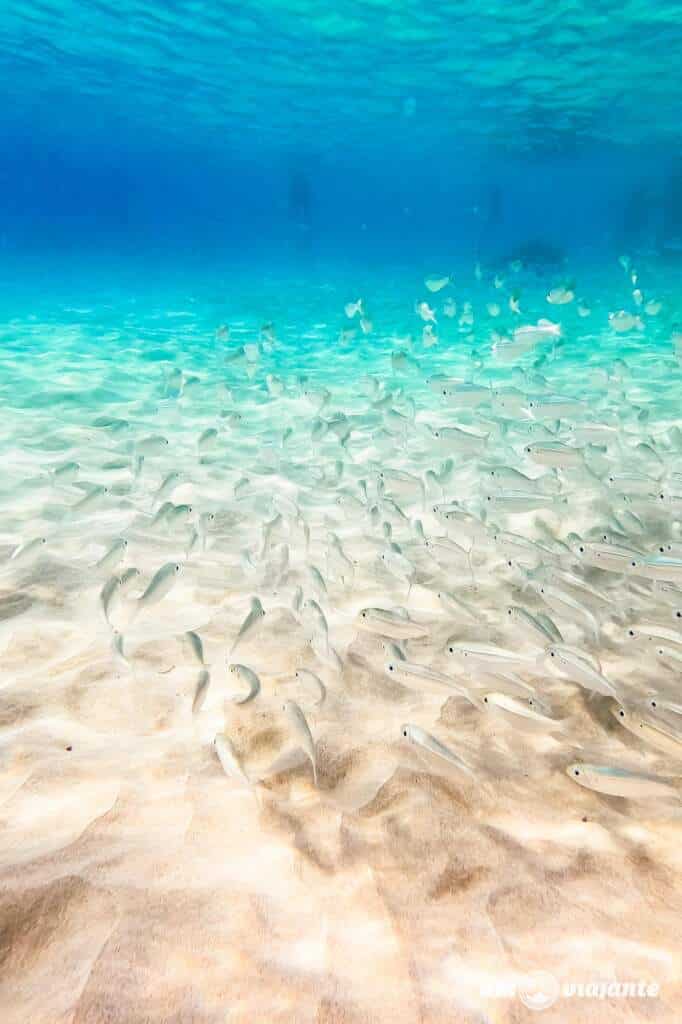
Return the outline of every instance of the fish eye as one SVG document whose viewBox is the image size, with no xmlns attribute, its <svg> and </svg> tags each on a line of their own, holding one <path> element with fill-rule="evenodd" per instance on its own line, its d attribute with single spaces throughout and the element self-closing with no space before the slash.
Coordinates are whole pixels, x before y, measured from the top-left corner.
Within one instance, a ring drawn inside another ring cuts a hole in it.
<svg viewBox="0 0 682 1024">
<path fill-rule="evenodd" d="M 619 715 L 622 719 L 623 718 L 625 717 L 625 713 L 623 709 L 619 709 Z"/>
<path fill-rule="evenodd" d="M 659 495 L 659 499 L 664 500 L 665 496 L 663 493 L 660 493 Z"/>
<path fill-rule="evenodd" d="M 448 649 L 450 653 L 454 653 L 454 649 L 451 645 Z"/>
<path fill-rule="evenodd" d="M 678 610 L 677 610 L 675 614 L 677 618 L 682 618 L 682 611 Z"/>
<path fill-rule="evenodd" d="M 628 631 L 628 635 L 631 637 L 635 637 L 635 633 L 633 629 L 629 629 Z"/>
<path fill-rule="evenodd" d="M 654 700 L 653 699 L 650 703 L 650 705 L 652 708 L 656 708 L 657 706 L 657 702 Z"/>
<path fill-rule="evenodd" d="M 631 567 L 635 567 L 637 566 L 637 562 L 636 561 L 632 561 L 630 564 L 631 564 Z"/>
<path fill-rule="evenodd" d="M 511 560 L 508 560 L 507 563 L 508 567 L 512 568 L 513 564 Z"/>
<path fill-rule="evenodd" d="M 391 663 L 388 667 L 389 672 L 393 672 L 394 671 L 394 667 Z"/>
<path fill-rule="evenodd" d="M 575 776 L 579 776 L 580 773 L 578 769 L 574 769 L 574 774 Z"/>
<path fill-rule="evenodd" d="M 487 704 L 488 702 L 488 698 L 486 695 L 483 699 L 483 702 Z"/>
<path fill-rule="evenodd" d="M 583 545 L 579 546 L 579 551 L 580 553 L 584 553 L 585 549 Z"/>
<path fill-rule="evenodd" d="M 554 651 L 550 651 L 550 657 L 554 658 L 555 657 L 555 653 Z"/>
<path fill-rule="evenodd" d="M 408 735 L 407 729 L 403 729 L 402 732 L 403 737 L 407 739 Z"/>
<path fill-rule="evenodd" d="M 367 613 L 363 611 L 361 614 L 361 617 L 366 619 Z"/>
<path fill-rule="evenodd" d="M 508 610 L 508 615 L 511 616 L 512 614 L 512 610 L 510 607 Z"/>
<path fill-rule="evenodd" d="M 179 572 L 181 568 L 180 564 L 178 563 L 176 563 L 174 567 L 176 572 Z"/>
</svg>

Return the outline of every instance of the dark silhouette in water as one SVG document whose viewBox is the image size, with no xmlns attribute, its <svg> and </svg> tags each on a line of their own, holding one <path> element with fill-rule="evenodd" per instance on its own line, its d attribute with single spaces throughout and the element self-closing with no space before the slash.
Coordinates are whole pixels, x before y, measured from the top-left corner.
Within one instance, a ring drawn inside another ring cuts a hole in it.
<svg viewBox="0 0 682 1024">
<path fill-rule="evenodd" d="M 495 225 L 499 225 L 502 221 L 504 217 L 502 194 L 499 186 L 496 185 L 491 188 L 488 200 L 488 206 L 486 219 L 488 224 Z"/>
<path fill-rule="evenodd" d="M 626 249 L 636 249 L 651 240 L 651 215 L 655 198 L 652 191 L 647 185 L 639 184 L 630 193 L 624 207 L 622 227 L 619 242 Z"/>
<path fill-rule="evenodd" d="M 312 220 L 312 202 L 310 184 L 305 174 L 298 170 L 291 173 L 289 183 L 289 216 L 296 230 L 296 243 L 299 249 L 306 251 L 310 248 Z"/>
<path fill-rule="evenodd" d="M 501 189 L 498 185 L 493 185 L 482 202 L 473 209 L 477 220 L 475 252 L 479 259 L 485 251 L 489 251 L 493 240 L 504 218 L 504 209 Z"/>
<path fill-rule="evenodd" d="M 660 247 L 665 252 L 682 258 L 682 162 L 680 160 L 671 172 L 665 185 L 663 194 L 661 228 L 660 233 Z"/>
<path fill-rule="evenodd" d="M 566 261 L 566 254 L 561 247 L 541 238 L 536 238 L 525 241 L 506 254 L 500 263 L 507 264 L 514 261 L 520 261 L 524 269 L 533 271 L 537 273 L 551 272 L 563 266 Z"/>
<path fill-rule="evenodd" d="M 309 229 L 311 221 L 311 210 L 312 204 L 310 186 L 307 178 L 301 171 L 296 171 L 291 174 L 289 185 L 289 209 L 292 220 Z"/>
</svg>

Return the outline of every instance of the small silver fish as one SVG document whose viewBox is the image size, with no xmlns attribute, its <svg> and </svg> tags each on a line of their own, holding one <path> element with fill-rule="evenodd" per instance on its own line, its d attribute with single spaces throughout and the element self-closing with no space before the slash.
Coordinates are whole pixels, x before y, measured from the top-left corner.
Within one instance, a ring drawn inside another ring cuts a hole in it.
<svg viewBox="0 0 682 1024">
<path fill-rule="evenodd" d="M 308 598 L 304 600 L 301 611 L 303 617 L 309 624 L 313 632 L 313 636 L 317 636 L 327 644 L 328 642 L 328 625 L 326 617 L 320 605 L 314 599 Z"/>
<path fill-rule="evenodd" d="M 587 658 L 580 655 L 566 645 L 552 644 L 547 649 L 547 654 L 550 664 L 563 674 L 577 682 L 585 688 L 601 695 L 617 699 L 618 695 L 615 687 Z"/>
<path fill-rule="evenodd" d="M 131 665 L 124 652 L 124 636 L 114 629 L 111 644 L 112 653 L 116 666 L 120 669 L 124 669 L 127 671 L 132 671 Z"/>
<path fill-rule="evenodd" d="M 70 461 L 59 465 L 48 470 L 53 482 L 61 484 L 70 483 L 76 479 L 80 471 L 80 464 L 75 461 Z"/>
<path fill-rule="evenodd" d="M 114 569 L 124 559 L 128 546 L 128 541 L 124 538 L 117 538 L 108 549 L 94 565 L 94 568 L 110 570 Z"/>
<path fill-rule="evenodd" d="M 188 631 L 183 636 L 183 640 L 189 649 L 195 660 L 201 665 L 205 667 L 206 664 L 204 655 L 203 644 L 200 636 L 195 631 Z"/>
<path fill-rule="evenodd" d="M 409 742 L 422 756 L 426 753 L 442 760 L 473 778 L 475 774 L 471 766 L 463 759 L 443 744 L 436 738 L 418 726 L 409 723 L 401 726 L 401 736 Z"/>
<path fill-rule="evenodd" d="M 314 786 L 317 786 L 317 771 L 315 745 L 308 723 L 302 710 L 296 702 L 289 700 L 283 703 L 282 708 L 296 739 L 310 760 L 312 766 Z"/>
<path fill-rule="evenodd" d="M 611 706 L 611 713 L 616 720 L 633 734 L 670 757 L 682 761 L 682 734 L 676 735 L 671 728 L 667 728 L 662 722 L 655 720 L 652 716 L 630 711 L 622 705 L 616 704 Z"/>
<path fill-rule="evenodd" d="M 471 703 L 477 706 L 476 702 L 467 688 L 447 675 L 427 667 L 408 661 L 403 658 L 399 658 L 385 662 L 384 669 L 389 677 L 410 688 L 431 693 L 435 692 L 438 696 L 455 695 L 463 697 Z"/>
<path fill-rule="evenodd" d="M 162 498 L 168 497 L 173 491 L 179 483 L 181 478 L 180 473 L 176 471 L 172 471 L 166 475 L 162 482 L 153 496 L 153 502 L 155 503 Z"/>
<path fill-rule="evenodd" d="M 108 487 L 100 485 L 95 486 L 68 510 L 71 517 L 89 510 L 110 494 Z"/>
<path fill-rule="evenodd" d="M 234 663 L 229 665 L 228 669 L 229 673 L 237 678 L 247 686 L 247 691 L 246 695 L 232 696 L 232 702 L 238 704 L 244 704 L 249 702 L 255 698 L 260 692 L 261 688 L 261 681 L 257 674 L 247 666 Z"/>
<path fill-rule="evenodd" d="M 197 442 L 197 446 L 200 451 L 206 451 L 212 448 L 217 444 L 218 438 L 218 432 L 216 428 L 206 428 L 199 437 Z"/>
<path fill-rule="evenodd" d="M 9 561 L 15 565 L 24 564 L 36 557 L 43 551 L 47 543 L 47 539 L 42 536 L 33 539 L 29 541 L 18 544 L 9 557 Z"/>
<path fill-rule="evenodd" d="M 385 609 L 377 608 L 366 608 L 359 613 L 355 620 L 355 624 L 358 629 L 385 636 L 395 640 L 405 640 L 426 638 L 430 635 L 427 628 Z"/>
<path fill-rule="evenodd" d="M 567 504 L 568 498 L 564 495 L 552 495 L 540 493 L 531 493 L 524 491 L 508 491 L 485 495 L 486 508 L 496 508 L 509 514 L 519 514 L 542 509 L 560 509 Z"/>
<path fill-rule="evenodd" d="M 563 643 L 563 638 L 559 630 L 548 615 L 535 615 L 520 606 L 508 606 L 507 611 L 507 618 L 517 627 L 521 627 L 534 641 L 544 644 L 556 642 Z"/>
<path fill-rule="evenodd" d="M 251 607 L 241 626 L 230 650 L 230 658 L 240 642 L 242 642 L 249 636 L 253 634 L 264 618 L 266 613 L 258 597 L 251 598 Z"/>
<path fill-rule="evenodd" d="M 652 797 L 674 797 L 679 794 L 672 781 L 656 775 L 641 773 L 606 765 L 598 765 L 578 762 L 570 764 L 566 767 L 566 774 L 575 782 L 584 787 L 606 795 L 634 799 Z"/>
<path fill-rule="evenodd" d="M 137 599 L 137 610 L 150 607 L 158 603 L 169 593 L 182 571 L 182 566 L 178 563 L 171 562 L 164 565 L 155 573 L 142 595 Z"/>
<path fill-rule="evenodd" d="M 250 786 L 251 781 L 243 770 L 236 752 L 230 740 L 223 734 L 218 734 L 214 739 L 214 747 L 222 768 L 226 775 L 241 783 L 245 783 Z"/>
<path fill-rule="evenodd" d="M 318 698 L 316 702 L 318 706 L 322 704 L 326 698 L 326 688 L 319 676 L 315 673 L 307 669 L 300 668 L 295 671 L 295 677 L 303 682 L 311 683 L 316 689 L 318 693 Z"/>
<path fill-rule="evenodd" d="M 192 713 L 197 714 L 201 709 L 205 701 L 210 683 L 210 672 L 206 669 L 201 669 L 198 674 L 192 706 Z"/>
<path fill-rule="evenodd" d="M 167 450 L 169 443 L 168 439 L 160 435 L 155 435 L 143 438 L 136 443 L 136 447 L 138 454 L 145 456 L 151 456 L 161 454 Z"/>
<path fill-rule="evenodd" d="M 493 644 L 464 641 L 448 640 L 446 647 L 448 652 L 461 666 L 470 671 L 477 668 L 486 671 L 498 671 L 513 670 L 520 667 L 531 669 L 536 666 L 536 659 L 521 654 L 516 651 Z"/>
<path fill-rule="evenodd" d="M 543 713 L 532 698 L 521 698 L 501 692 L 489 692 L 484 694 L 482 700 L 485 707 L 502 714 L 513 725 L 518 728 L 549 733 L 563 729 L 563 723 Z"/>
<path fill-rule="evenodd" d="M 120 577 L 116 575 L 107 580 L 100 593 L 100 602 L 105 620 L 109 626 L 111 626 L 110 615 L 114 605 L 121 582 Z"/>
</svg>

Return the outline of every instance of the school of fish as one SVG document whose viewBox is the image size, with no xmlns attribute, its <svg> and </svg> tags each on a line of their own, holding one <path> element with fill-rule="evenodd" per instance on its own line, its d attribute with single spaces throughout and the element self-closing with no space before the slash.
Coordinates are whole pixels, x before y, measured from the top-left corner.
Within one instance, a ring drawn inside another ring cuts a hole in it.
<svg viewBox="0 0 682 1024">
<path fill-rule="evenodd" d="M 470 299 L 462 274 L 426 276 L 412 305 L 414 330 L 401 336 L 370 311 L 370 297 L 353 298 L 338 309 L 339 335 L 318 360 L 284 351 L 273 322 L 246 338 L 227 324 L 216 325 L 204 366 L 192 372 L 169 360 L 154 363 L 136 394 L 119 398 L 112 382 L 87 381 L 102 392 L 96 404 L 53 414 L 50 404 L 2 417 L 5 519 L 0 575 L 3 688 L 12 687 L 14 636 L 68 619 L 68 600 L 45 596 L 40 567 L 51 566 L 52 587 L 95 611 L 116 674 L 168 674 L 192 672 L 191 692 L 179 697 L 198 724 L 211 708 L 231 707 L 230 723 L 253 707 L 276 723 L 294 757 L 256 771 L 230 730 L 196 731 L 233 784 L 254 789 L 283 771 L 306 773 L 321 793 L 334 787 L 327 783 L 323 739 L 328 715 L 347 713 L 351 731 L 354 675 L 367 673 L 393 689 L 396 723 L 386 723 L 399 760 L 408 752 L 461 778 L 473 778 L 488 752 L 458 744 L 457 730 L 438 723 L 446 701 L 493 719 L 499 729 L 543 735 L 558 746 L 567 779 L 602 794 L 629 799 L 678 799 L 682 752 L 682 365 L 682 331 L 669 319 L 660 342 L 665 306 L 625 256 L 619 270 L 632 294 L 631 308 L 610 312 L 577 297 L 574 281 L 521 287 L 519 266 L 495 274 L 477 266 L 474 277 L 488 301 Z M 581 750 L 581 735 L 562 708 L 567 694 L 578 695 L 623 742 L 629 767 Z M 82 386 L 89 369 L 73 355 L 59 381 L 44 380 L 41 359 L 32 366 L 38 388 Z M 600 317 L 600 343 L 575 359 L 585 324 Z M 164 653 L 152 669 L 137 653 L 153 640 Z M 646 666 L 647 686 L 632 686 L 628 665 Z M 17 354 L 6 351 L 2 359 L 10 381 Z M 74 656 L 86 652 L 94 637 L 83 636 Z M 41 522 L 41 531 L 21 529 L 24 521 Z M 418 721 L 403 721 L 403 712 L 415 709 Z M 12 724 L 3 745 L 11 751 Z"/>
</svg>

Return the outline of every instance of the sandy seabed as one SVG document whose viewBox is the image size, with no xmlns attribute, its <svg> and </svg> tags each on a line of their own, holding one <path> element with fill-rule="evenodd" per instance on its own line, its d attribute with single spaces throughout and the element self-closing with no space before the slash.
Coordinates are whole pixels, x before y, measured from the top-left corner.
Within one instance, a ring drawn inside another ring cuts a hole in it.
<svg viewBox="0 0 682 1024">
<path fill-rule="evenodd" d="M 49 370 L 34 362 L 35 385 L 82 393 L 85 381 L 106 391 L 75 410 L 69 406 L 56 432 L 52 410 L 26 405 L 3 417 L 5 557 L 17 542 L 46 533 L 46 549 L 28 564 L 5 563 L 0 583 L 0 963 L 2 1024 L 200 1024 L 440 1024 L 494 1022 L 678 1021 L 682 1005 L 682 835 L 679 803 L 606 797 L 572 783 L 565 770 L 569 761 L 593 761 L 672 775 L 671 761 L 619 728 L 601 698 L 542 669 L 534 682 L 568 725 L 552 735 L 487 713 L 457 694 L 420 693 L 388 678 L 379 639 L 355 627 L 361 607 L 402 605 L 429 630 L 428 640 L 407 642 L 409 657 L 447 672 L 446 638 L 497 643 L 533 654 L 533 644 L 506 628 L 501 609 L 520 598 L 517 582 L 495 551 L 474 551 L 475 587 L 465 561 L 445 571 L 446 587 L 480 610 L 480 623 L 446 615 L 434 596 L 432 563 L 412 552 L 418 571 L 411 590 L 375 563 L 385 538 L 354 510 L 334 503 L 341 485 L 311 477 L 305 461 L 328 465 L 348 454 L 331 435 L 311 449 L 310 430 L 320 412 L 282 370 L 288 393 L 268 397 L 261 379 L 244 373 L 218 401 L 208 371 L 196 392 L 170 396 L 167 369 L 152 361 L 126 379 L 90 348 L 82 365 L 73 337 Z M 615 606 L 602 620 L 599 652 L 604 673 L 638 695 L 675 682 L 644 650 L 621 642 L 628 606 L 650 619 L 645 593 L 602 576 Z M 143 588 L 160 565 L 178 558 L 184 571 L 164 600 L 132 617 L 127 600 L 111 616 L 125 638 L 124 656 L 116 657 L 99 597 L 109 574 L 92 566 L 121 533 L 129 543 L 125 564 L 140 568 Z M 323 604 L 341 672 L 317 657 L 291 603 L 299 565 L 326 565 L 326 534 L 336 529 L 356 566 L 352 583 L 330 572 Z M 384 462 L 411 468 L 438 464 L 426 435 L 380 438 L 382 411 L 357 421 L 345 489 Z M 491 995 L 491 985 L 512 986 L 534 971 L 549 972 L 559 984 L 641 980 L 661 987 L 656 998 L 562 998 L 540 1012 L 515 995 Z M 170 470 L 182 474 L 171 500 L 216 513 L 205 544 L 187 550 L 189 529 L 150 529 L 150 497 Z M 262 625 L 238 646 L 239 660 L 259 675 L 262 689 L 254 700 L 238 705 L 226 666 L 231 647 L 255 593 L 267 609 Z M 419 753 L 399 739 L 403 721 L 421 725 L 473 765 L 472 776 Z M 570 521 L 552 508 L 543 517 L 557 535 L 591 530 L 599 497 L 571 481 Z M 43 468 L 77 457 L 82 481 L 110 487 L 106 499 L 84 515 L 68 513 L 84 493 L 77 482 L 56 485 Z M 281 714 L 281 704 L 291 698 L 304 710 L 315 740 L 318 783 Z M 193 712 L 199 667 L 181 636 L 190 629 L 200 633 L 211 680 L 204 704 Z M 219 732 L 229 737 L 252 786 L 225 775 L 212 743 Z M 130 437 L 168 436 L 169 453 L 148 458 L 136 477 Z M 410 386 L 421 417 L 451 421 L 432 393 Z M 394 498 L 430 532 L 439 526 L 414 496 L 396 488 Z M 471 495 L 481 476 L 476 460 L 464 459 L 452 492 Z M 556 392 L 578 391 L 589 384 L 550 364 L 543 368 Z M 302 664 L 318 672 L 328 690 L 323 704 L 294 673 Z M 285 457 L 269 443 L 287 423 L 302 431 Z M 537 513 L 510 517 L 506 528 L 537 537 Z M 201 457 L 196 438 L 214 422 L 220 430 L 219 446 Z M 220 427 L 220 406 L 240 408 L 249 427 Z M 133 426 L 101 432 L 92 421 L 114 410 Z M 292 499 L 301 502 L 311 541 L 286 512 Z M 365 416 L 369 398 L 348 393 L 345 413 Z M 579 625 L 561 623 L 569 643 L 587 643 Z M 261 526 L 274 515 L 283 515 L 265 544 Z M 387 375 L 392 340 L 376 356 Z M 397 517 L 393 538 L 415 540 Z M 127 452 L 131 465 L 103 470 Z M 114 379 L 119 392 L 116 402 L 105 397 Z M 9 368 L 27 382 L 21 359 Z M 661 431 L 671 425 L 663 405 Z"/>
</svg>

